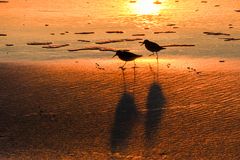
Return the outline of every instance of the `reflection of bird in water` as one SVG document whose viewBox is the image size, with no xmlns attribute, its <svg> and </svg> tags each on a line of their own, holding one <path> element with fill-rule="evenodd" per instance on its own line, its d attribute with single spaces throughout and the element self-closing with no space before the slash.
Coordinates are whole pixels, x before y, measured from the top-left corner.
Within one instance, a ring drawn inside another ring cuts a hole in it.
<svg viewBox="0 0 240 160">
<path fill-rule="evenodd" d="M 158 58 L 158 53 L 160 50 L 167 49 L 165 48 L 160 46 L 156 43 L 148 40 L 144 40 L 144 42 L 142 42 L 142 45 L 145 44 L 146 49 L 154 53 L 148 56 L 150 56 L 154 54 L 155 52 Z"/>
<path fill-rule="evenodd" d="M 111 151 L 112 153 L 121 152 L 125 150 L 128 146 L 129 145 L 129 141 L 134 130 L 134 128 L 138 120 L 138 115 L 137 106 L 135 102 L 135 98 L 133 94 L 127 91 L 127 84 L 124 69 L 122 69 L 122 74 L 124 89 L 120 99 L 116 107 L 115 113 L 115 117 L 112 128 L 110 139 L 110 143 Z M 134 69 L 134 75 L 135 73 L 135 66 Z"/>
<path fill-rule="evenodd" d="M 123 68 L 127 62 L 128 61 L 132 61 L 136 59 L 137 58 L 141 57 L 143 55 L 138 55 L 131 52 L 118 50 L 117 52 L 116 50 L 116 54 L 112 57 L 118 56 L 121 60 L 125 61 L 124 65 L 119 68 L 122 68 L 123 70 Z"/>
<path fill-rule="evenodd" d="M 145 131 L 146 147 L 148 148 L 158 142 L 156 138 L 160 128 L 161 121 L 164 111 L 164 107 L 166 103 L 166 99 L 162 90 L 161 86 L 158 81 L 159 77 L 159 65 L 158 56 L 156 59 L 156 69 L 155 73 L 153 69 L 150 64 L 150 71 L 153 72 L 154 80 L 154 81 L 149 89 L 149 92 L 147 98 L 147 109 L 145 125 Z"/>
<path fill-rule="evenodd" d="M 146 144 L 145 144 L 148 148 L 152 145 L 153 145 L 157 142 L 158 144 L 157 137 L 156 137 L 159 131 L 161 126 L 161 122 L 164 112 L 164 108 L 166 103 L 166 99 L 164 95 L 163 91 L 160 84 L 157 82 L 153 82 L 150 87 L 149 90 L 148 96 L 147 97 L 147 101 L 146 105 L 147 109 L 145 124 L 145 134 Z"/>
<path fill-rule="evenodd" d="M 123 88 L 125 93 L 127 90 L 127 84 L 125 74 L 125 69 L 123 68 L 121 68 L 123 81 Z M 133 96 L 134 94 L 135 87 L 136 81 L 136 67 L 132 67 L 133 71 L 133 82 L 132 86 Z"/>
<path fill-rule="evenodd" d="M 111 151 L 114 153 L 114 152 L 118 152 L 123 150 L 126 149 L 129 144 L 129 140 L 131 136 L 138 118 L 138 114 L 137 107 L 136 105 L 134 96 L 130 93 L 126 91 L 127 92 L 123 92 L 119 101 L 116 107 L 115 113 L 115 117 L 112 128 L 110 140 Z"/>
</svg>

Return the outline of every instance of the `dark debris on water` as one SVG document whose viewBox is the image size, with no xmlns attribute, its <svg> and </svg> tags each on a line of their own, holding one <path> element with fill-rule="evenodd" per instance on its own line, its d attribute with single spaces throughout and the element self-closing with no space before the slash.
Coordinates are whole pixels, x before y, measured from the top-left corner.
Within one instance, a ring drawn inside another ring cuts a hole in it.
<svg viewBox="0 0 240 160">
<path fill-rule="evenodd" d="M 121 31 L 106 31 L 106 33 L 116 33 L 121 34 L 125 32 Z"/>
<path fill-rule="evenodd" d="M 83 42 L 91 42 L 88 40 L 83 40 L 81 39 L 76 41 Z"/>
<path fill-rule="evenodd" d="M 236 41 L 240 40 L 240 38 L 220 38 L 218 39 L 223 39 L 225 41 Z"/>
<path fill-rule="evenodd" d="M 27 43 L 27 45 L 49 45 L 53 43 L 51 42 L 31 42 Z"/>
<path fill-rule="evenodd" d="M 68 44 L 51 44 L 49 45 L 41 47 L 44 48 L 48 48 L 46 49 L 56 48 L 60 48 L 65 47 L 70 45 Z"/>
<path fill-rule="evenodd" d="M 203 32 L 203 34 L 210 35 L 222 35 L 229 36 L 231 35 L 227 33 L 217 32 Z"/>
<path fill-rule="evenodd" d="M 7 34 L 0 33 L 0 36 L 7 36 Z"/>
<path fill-rule="evenodd" d="M 95 46 L 89 46 L 91 47 L 87 47 L 72 49 L 67 50 L 70 52 L 80 51 L 87 50 L 91 50 L 106 51 L 110 51 L 115 52 L 120 49 L 109 48 L 107 47 Z M 126 49 L 125 49 L 122 51 L 130 51 Z"/>
<path fill-rule="evenodd" d="M 145 34 L 132 34 L 132 36 L 145 36 Z"/>
<path fill-rule="evenodd" d="M 176 31 L 158 31 L 154 32 L 154 34 L 169 33 L 176 33 Z"/>
<path fill-rule="evenodd" d="M 103 44 L 114 43 L 128 41 L 133 41 L 144 40 L 141 38 L 126 38 L 128 39 L 123 39 L 109 40 L 94 42 L 97 44 Z"/>
<path fill-rule="evenodd" d="M 94 34 L 96 32 L 75 32 L 77 33 L 73 33 L 76 34 Z"/>
<path fill-rule="evenodd" d="M 4 44 L 7 46 L 14 46 L 14 44 Z"/>
</svg>

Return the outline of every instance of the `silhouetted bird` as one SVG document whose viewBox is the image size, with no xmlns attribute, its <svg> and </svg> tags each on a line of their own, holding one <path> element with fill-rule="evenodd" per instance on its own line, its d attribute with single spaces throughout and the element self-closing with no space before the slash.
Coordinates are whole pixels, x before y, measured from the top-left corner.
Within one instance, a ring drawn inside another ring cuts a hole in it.
<svg viewBox="0 0 240 160">
<path fill-rule="evenodd" d="M 144 42 L 142 42 L 142 45 L 145 44 L 146 49 L 154 53 L 148 56 L 150 56 L 154 54 L 155 52 L 158 57 L 158 53 L 160 50 L 167 49 L 165 48 L 160 46 L 156 43 L 148 40 L 144 40 Z"/>
<path fill-rule="evenodd" d="M 112 58 L 116 56 L 118 56 L 121 60 L 125 61 L 124 65 L 119 68 L 122 68 L 123 70 L 123 68 L 127 62 L 128 61 L 132 61 L 136 59 L 137 58 L 141 57 L 143 55 L 138 55 L 127 51 L 123 51 L 119 50 L 117 51 L 116 52 L 116 53 Z"/>
</svg>

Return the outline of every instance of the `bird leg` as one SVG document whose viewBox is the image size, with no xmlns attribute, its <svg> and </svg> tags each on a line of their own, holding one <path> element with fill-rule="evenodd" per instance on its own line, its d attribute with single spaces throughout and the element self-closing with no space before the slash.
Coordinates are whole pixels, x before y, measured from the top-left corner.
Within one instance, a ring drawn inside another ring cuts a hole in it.
<svg viewBox="0 0 240 160">
<path fill-rule="evenodd" d="M 158 60 L 158 52 L 156 52 L 156 57 L 157 55 L 156 59 Z"/>
<path fill-rule="evenodd" d="M 125 62 L 124 65 L 119 67 L 120 69 L 124 70 L 127 69 L 123 67 L 125 66 L 127 62 Z"/>
<path fill-rule="evenodd" d="M 154 51 L 153 53 L 148 56 L 150 56 L 154 55 Z"/>
<path fill-rule="evenodd" d="M 134 67 L 132 68 L 136 68 L 136 64 L 134 59 Z"/>
</svg>

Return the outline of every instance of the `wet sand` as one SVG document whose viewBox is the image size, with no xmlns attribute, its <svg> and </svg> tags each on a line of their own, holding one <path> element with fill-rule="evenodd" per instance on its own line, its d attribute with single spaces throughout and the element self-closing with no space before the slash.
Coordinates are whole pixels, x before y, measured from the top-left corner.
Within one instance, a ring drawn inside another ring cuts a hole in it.
<svg viewBox="0 0 240 160">
<path fill-rule="evenodd" d="M 139 59 L 136 63 L 139 68 L 132 69 L 132 63 L 127 63 L 127 69 L 123 72 L 117 67 L 124 64 L 117 59 L 111 60 L 101 60 L 97 59 L 32 62 L 0 62 L 0 131 L 0 159 L 197 159 L 240 159 L 240 97 L 239 93 L 240 87 L 239 61 L 225 59 L 224 63 L 211 59 L 200 60 L 172 59 L 160 59 L 158 65 L 153 57 L 152 59 Z"/>
</svg>

